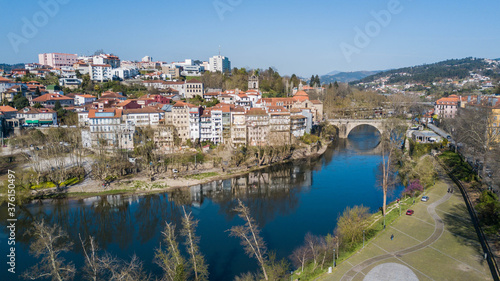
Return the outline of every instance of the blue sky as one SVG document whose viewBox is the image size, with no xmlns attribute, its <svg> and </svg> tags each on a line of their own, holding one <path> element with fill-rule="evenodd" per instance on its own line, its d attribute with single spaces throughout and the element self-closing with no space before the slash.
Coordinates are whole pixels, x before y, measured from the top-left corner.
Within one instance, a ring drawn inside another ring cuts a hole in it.
<svg viewBox="0 0 500 281">
<path fill-rule="evenodd" d="M 222 54 L 230 58 L 233 67 L 263 68 L 276 67 L 281 74 L 296 74 L 308 77 L 312 74 L 324 74 L 334 70 L 350 71 L 387 69 L 429 63 L 452 58 L 475 57 L 500 58 L 500 26 L 498 19 L 500 0 L 470 1 L 390 0 L 349 0 L 311 1 L 281 0 L 268 1 L 254 0 L 189 0 L 181 1 L 159 0 L 139 1 L 51 0 L 29 1 L 0 1 L 2 11 L 0 35 L 0 63 L 38 62 L 37 53 L 54 52 L 89 54 L 100 48 L 113 53 L 125 60 L 140 60 L 145 54 L 162 61 L 178 61 L 187 58 L 206 60 L 217 53 L 220 45 Z M 44 9 L 42 3 L 52 3 L 51 9 Z M 381 15 L 378 20 L 374 14 Z"/>
</svg>

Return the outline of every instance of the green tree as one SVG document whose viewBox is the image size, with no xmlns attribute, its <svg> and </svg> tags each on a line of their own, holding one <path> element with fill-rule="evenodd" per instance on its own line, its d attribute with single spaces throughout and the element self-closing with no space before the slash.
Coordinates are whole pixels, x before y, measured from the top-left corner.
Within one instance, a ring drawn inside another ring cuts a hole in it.
<svg viewBox="0 0 500 281">
<path fill-rule="evenodd" d="M 354 206 L 353 208 L 347 207 L 346 208 L 341 216 L 337 220 L 337 226 L 335 232 L 340 238 L 344 246 L 345 246 L 349 249 L 362 240 L 363 231 L 367 226 L 367 219 L 369 216 L 369 211 L 367 207 L 361 206 Z"/>
<path fill-rule="evenodd" d="M 500 203 L 496 194 L 491 191 L 483 191 L 479 199 L 479 202 L 476 207 L 479 213 L 479 217 L 482 223 L 489 225 L 494 225 L 500 223 Z"/>
<path fill-rule="evenodd" d="M 43 107 L 40 103 L 36 103 L 32 106 L 35 108 L 43 108 Z"/>
<path fill-rule="evenodd" d="M 314 85 L 315 81 L 315 77 L 313 74 L 310 79 L 309 86 L 313 87 L 312 86 Z"/>
<path fill-rule="evenodd" d="M 58 110 L 62 109 L 62 107 L 60 101 L 56 101 L 54 106 L 54 110 L 58 111 Z"/>
<path fill-rule="evenodd" d="M 29 106 L 29 102 L 28 99 L 21 94 L 16 94 L 13 100 L 14 104 L 14 107 L 19 110 L 25 107 Z"/>
<path fill-rule="evenodd" d="M 318 87 L 321 86 L 321 84 L 320 79 L 318 75 L 316 75 L 314 81 L 317 87 L 318 85 Z"/>
</svg>

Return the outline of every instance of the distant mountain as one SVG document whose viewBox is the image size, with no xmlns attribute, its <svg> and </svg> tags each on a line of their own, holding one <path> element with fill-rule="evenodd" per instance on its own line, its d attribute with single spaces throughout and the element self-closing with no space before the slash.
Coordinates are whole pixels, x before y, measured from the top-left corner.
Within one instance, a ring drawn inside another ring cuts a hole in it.
<svg viewBox="0 0 500 281">
<path fill-rule="evenodd" d="M 452 59 L 431 64 L 426 64 L 417 66 L 407 67 L 380 72 L 360 79 L 351 83 L 356 84 L 361 82 L 368 83 L 376 81 L 383 78 L 386 84 L 409 83 L 429 83 L 441 81 L 447 79 L 458 80 L 470 77 L 471 72 L 488 76 L 493 79 L 497 79 L 500 78 L 500 71 L 499 64 L 491 63 L 484 59 L 468 57 L 470 58 L 458 59 Z"/>
<path fill-rule="evenodd" d="M 339 73 L 343 71 L 337 71 L 335 70 L 330 72 L 326 74 L 325 73 L 325 77 L 327 75 L 334 75 Z"/>
<path fill-rule="evenodd" d="M 324 84 L 334 83 L 335 81 L 340 82 L 348 83 L 349 82 L 359 80 L 366 77 L 377 73 L 381 71 L 366 71 L 344 72 L 340 72 L 334 71 L 320 77 L 321 83 Z M 333 73 L 335 74 L 330 74 Z"/>
<path fill-rule="evenodd" d="M 3 71 L 9 72 L 13 69 L 23 69 L 25 68 L 25 64 L 23 63 L 19 63 L 17 64 L 0 64 L 0 69 L 5 70 Z"/>
</svg>

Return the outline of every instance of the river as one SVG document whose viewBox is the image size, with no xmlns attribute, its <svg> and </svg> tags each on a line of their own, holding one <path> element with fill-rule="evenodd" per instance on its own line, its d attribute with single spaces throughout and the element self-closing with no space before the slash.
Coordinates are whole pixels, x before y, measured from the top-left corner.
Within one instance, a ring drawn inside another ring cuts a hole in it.
<svg viewBox="0 0 500 281">
<path fill-rule="evenodd" d="M 377 148 L 379 137 L 375 129 L 367 126 L 361 126 L 352 131 L 348 139 L 340 141 L 327 150 L 321 158 L 313 161 L 308 160 L 275 166 L 243 176 L 166 193 L 137 196 L 103 196 L 77 200 L 47 200 L 24 205 L 17 209 L 16 240 L 16 272 L 21 273 L 34 264 L 37 260 L 29 254 L 30 236 L 27 232 L 33 221 L 44 219 L 51 224 L 59 224 L 69 235 L 74 244 L 73 249 L 63 257 L 74 262 L 78 269 L 84 264 L 78 233 L 83 237 L 94 236 L 100 248 L 128 261 L 134 253 L 143 261 L 145 270 L 155 276 L 160 276 L 162 270 L 153 263 L 154 251 L 160 244 L 164 221 L 174 222 L 180 227 L 180 217 L 183 205 L 199 221 L 197 233 L 201 238 L 200 247 L 209 265 L 209 279 L 214 280 L 232 280 L 238 274 L 258 270 L 256 261 L 246 256 L 238 239 L 229 236 L 227 230 L 233 226 L 245 223 L 232 210 L 239 198 L 249 206 L 252 214 L 262 229 L 262 235 L 269 249 L 276 252 L 277 258 L 286 258 L 298 246 L 303 243 L 303 238 L 307 232 L 317 235 L 325 235 L 333 232 L 338 215 L 348 206 L 363 205 L 370 208 L 370 212 L 376 212 L 382 203 L 382 191 L 376 187 L 376 176 L 381 157 Z M 1 206 L 2 210 L 0 219 L 2 226 L 0 251 L 5 271 L 8 251 L 5 206 Z M 393 200 L 403 191 L 399 185 L 389 199 Z M 78 273 L 75 280 L 82 280 Z"/>
</svg>

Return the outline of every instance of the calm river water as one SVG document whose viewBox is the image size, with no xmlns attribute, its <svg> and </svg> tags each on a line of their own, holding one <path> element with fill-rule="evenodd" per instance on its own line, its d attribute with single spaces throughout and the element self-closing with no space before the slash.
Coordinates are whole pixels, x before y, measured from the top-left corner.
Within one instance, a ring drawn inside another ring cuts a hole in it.
<svg viewBox="0 0 500 281">
<path fill-rule="evenodd" d="M 200 247 L 209 265 L 210 280 L 231 280 L 240 273 L 258 270 L 256 261 L 247 257 L 236 238 L 228 236 L 228 229 L 244 222 L 232 212 L 238 198 L 249 206 L 254 217 L 262 229 L 262 234 L 270 250 L 275 251 L 278 258 L 286 257 L 301 244 L 306 233 L 310 232 L 316 235 L 326 235 L 334 230 L 337 216 L 348 206 L 361 205 L 369 207 L 371 212 L 376 212 L 382 203 L 382 192 L 376 185 L 377 166 L 382 161 L 377 147 L 379 140 L 378 133 L 372 127 L 358 127 L 351 134 L 348 140 L 340 141 L 329 149 L 319 160 L 280 165 L 244 176 L 167 193 L 141 196 L 106 196 L 77 200 L 54 200 L 32 203 L 18 208 L 17 215 L 16 271 L 20 274 L 37 261 L 29 253 L 30 236 L 26 232 L 33 221 L 44 219 L 52 224 L 59 224 L 67 232 L 74 243 L 73 250 L 65 255 L 66 259 L 74 262 L 77 268 L 83 265 L 82 251 L 78 238 L 79 233 L 84 237 L 91 235 L 95 237 L 100 248 L 127 260 L 135 253 L 143 262 L 146 270 L 154 276 L 162 274 L 160 268 L 153 263 L 154 251 L 160 244 L 164 221 L 174 221 L 180 228 L 180 215 L 184 205 L 199 222 L 197 233 L 201 238 Z M 0 252 L 2 256 L 3 276 L 7 274 L 7 249 L 6 208 L 2 205 L 0 221 L 2 225 Z M 392 200 L 401 193 L 403 187 L 398 187 L 390 199 Z M 76 280 L 82 280 L 78 274 Z"/>
</svg>

